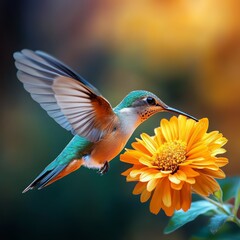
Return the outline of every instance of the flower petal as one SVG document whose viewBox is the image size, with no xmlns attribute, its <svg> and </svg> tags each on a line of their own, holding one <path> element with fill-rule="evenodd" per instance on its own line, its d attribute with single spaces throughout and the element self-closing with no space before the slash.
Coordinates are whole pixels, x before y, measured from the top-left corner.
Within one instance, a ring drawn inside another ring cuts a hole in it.
<svg viewBox="0 0 240 240">
<path fill-rule="evenodd" d="M 199 173 L 198 172 L 193 170 L 190 166 L 180 166 L 180 170 L 184 172 L 185 173 L 187 177 L 194 177 L 199 176 Z"/>
<path fill-rule="evenodd" d="M 203 139 L 206 143 L 210 144 L 214 142 L 222 136 L 223 135 L 219 134 L 219 132 L 217 131 L 211 131 L 213 132 L 207 133 L 205 134 L 203 138 Z M 222 135 L 220 136 L 218 135 Z"/>
<path fill-rule="evenodd" d="M 187 157 L 188 159 L 192 159 L 197 158 L 203 156 L 203 154 L 207 153 L 208 149 L 206 145 L 202 143 L 203 144 L 199 145 L 198 146 L 191 149 L 187 152 Z"/>
<path fill-rule="evenodd" d="M 135 176 L 136 177 L 131 177 L 129 174 L 126 178 L 127 183 L 128 182 L 139 181 L 139 177 Z"/>
<path fill-rule="evenodd" d="M 172 190 L 173 195 L 172 198 L 173 203 L 172 205 L 174 206 L 175 210 L 180 210 L 181 208 L 181 196 L 180 194 L 181 192 L 177 190 Z"/>
<path fill-rule="evenodd" d="M 141 194 L 144 189 L 146 188 L 146 183 L 140 182 L 138 182 L 134 188 L 133 192 L 131 192 L 135 195 Z"/>
<path fill-rule="evenodd" d="M 220 169 L 217 170 L 217 171 L 209 169 L 205 169 L 207 168 L 198 170 L 200 174 L 201 173 L 205 173 L 203 174 L 208 175 L 212 177 L 222 179 L 220 178 L 225 178 L 225 173 Z"/>
<path fill-rule="evenodd" d="M 195 192 L 203 196 L 207 196 L 220 189 L 220 187 L 218 183 L 211 177 L 204 174 L 201 174 L 201 175 L 195 178 L 196 182 L 192 187 Z"/>
<path fill-rule="evenodd" d="M 228 165 L 228 159 L 223 157 L 218 157 L 218 159 L 217 157 L 215 161 L 218 167 L 222 167 L 226 165 L 227 163 Z"/>
<path fill-rule="evenodd" d="M 150 211 L 154 214 L 158 214 L 158 213 L 160 210 L 162 206 L 161 202 L 162 202 L 161 200 L 163 193 L 162 179 L 160 179 L 153 193 L 150 204 Z"/>
<path fill-rule="evenodd" d="M 166 215 L 170 217 L 174 214 L 174 206 L 166 207 L 168 206 L 162 205 L 162 208 Z"/>
<path fill-rule="evenodd" d="M 190 184 L 185 183 L 182 188 L 181 193 L 181 208 L 184 210 L 182 211 L 186 211 L 190 208 L 191 204 L 191 188 Z"/>
<path fill-rule="evenodd" d="M 178 118 L 178 127 L 179 125 L 178 131 L 179 139 L 184 140 L 185 142 L 186 136 L 186 126 L 187 118 L 184 116 L 180 115 Z"/>
<path fill-rule="evenodd" d="M 176 173 L 174 174 L 169 174 L 168 179 L 173 183 L 178 184 L 182 181 L 177 177 Z"/>
<path fill-rule="evenodd" d="M 154 178 L 152 179 L 148 182 L 146 187 L 149 192 L 153 191 L 156 187 L 159 182 L 159 179 L 158 178 Z"/>
<path fill-rule="evenodd" d="M 179 179 L 179 180 L 184 181 L 186 180 L 187 176 L 184 171 L 183 171 L 179 169 L 174 175 Z"/>
<path fill-rule="evenodd" d="M 171 128 L 169 123 L 166 119 L 162 119 L 161 122 L 161 127 L 162 133 L 166 141 L 169 142 L 173 140 L 173 137 L 171 132 Z"/>
<path fill-rule="evenodd" d="M 172 203 L 171 194 L 170 182 L 169 181 L 167 178 L 165 178 L 162 183 L 163 187 L 163 192 L 164 194 L 162 196 L 162 200 L 163 204 L 167 207 L 170 207 Z"/>
<path fill-rule="evenodd" d="M 145 146 L 150 153 L 153 154 L 155 153 L 158 146 L 157 145 L 155 141 L 154 143 L 154 140 L 148 135 L 144 133 L 140 135 L 142 136 L 141 137 L 145 145 Z"/>
<path fill-rule="evenodd" d="M 225 153 L 227 151 L 223 148 L 218 148 L 212 151 L 212 153 L 213 156 L 217 156 L 216 155 Z"/>
<path fill-rule="evenodd" d="M 140 157 L 139 162 L 144 165 L 152 168 L 157 168 L 157 166 L 155 166 L 152 164 L 154 160 L 150 157 L 148 156 L 142 156 L 144 157 Z"/>
<path fill-rule="evenodd" d="M 131 177 L 135 177 L 139 175 L 143 172 L 149 168 L 145 167 L 140 169 L 135 169 L 130 172 L 129 174 Z"/>
<path fill-rule="evenodd" d="M 154 139 L 159 147 L 161 145 L 165 142 L 165 140 L 162 133 L 161 128 L 162 127 L 159 127 L 154 129 L 155 135 Z"/>
<path fill-rule="evenodd" d="M 142 182 L 146 182 L 152 179 L 153 178 L 155 178 L 155 175 L 159 173 L 159 171 L 154 169 L 151 169 L 147 170 L 141 173 L 139 181 L 140 180 Z"/>
<path fill-rule="evenodd" d="M 142 154 L 140 154 L 134 150 L 130 150 L 126 152 L 125 153 L 120 155 L 120 159 L 123 163 L 124 162 L 131 164 L 139 164 L 139 160 L 138 160 L 141 156 L 142 158 Z"/>
<path fill-rule="evenodd" d="M 188 141 L 187 148 L 187 152 L 191 149 L 192 145 L 202 138 L 203 136 L 206 132 L 208 128 L 208 119 L 206 118 L 204 118 L 200 120 L 199 121 L 196 125 L 195 123 L 195 127 L 194 131 L 191 136 L 189 140 Z"/>
<path fill-rule="evenodd" d="M 140 152 L 141 155 L 142 153 L 147 155 L 151 155 L 147 148 L 139 141 L 135 142 L 134 142 L 131 144 L 133 148 L 139 152 Z"/>
<path fill-rule="evenodd" d="M 171 182 L 171 188 L 175 190 L 181 190 L 184 183 L 182 180 L 179 184 L 174 184 L 176 183 Z"/>
<path fill-rule="evenodd" d="M 171 127 L 172 137 L 173 142 L 174 140 L 178 140 L 179 135 L 178 134 L 178 118 L 175 116 L 173 116 L 170 120 Z"/>
<path fill-rule="evenodd" d="M 195 178 L 190 178 L 190 177 L 186 179 L 185 182 L 190 184 L 192 184 L 190 185 L 195 184 L 196 180 L 195 182 Z"/>
<path fill-rule="evenodd" d="M 133 169 L 134 168 L 130 168 L 125 171 L 120 174 L 124 176 L 130 175 L 129 174 Z"/>
<path fill-rule="evenodd" d="M 188 142 L 190 138 L 191 137 L 194 130 L 194 125 L 195 127 L 196 123 L 195 121 L 191 119 L 187 119 L 186 124 L 187 125 L 183 128 L 185 129 L 185 134 L 182 139 L 183 141 Z"/>
<path fill-rule="evenodd" d="M 146 189 L 145 188 L 141 194 L 140 199 L 140 200 L 142 203 L 148 201 L 148 200 L 151 196 L 151 192 L 150 192 Z"/>
</svg>

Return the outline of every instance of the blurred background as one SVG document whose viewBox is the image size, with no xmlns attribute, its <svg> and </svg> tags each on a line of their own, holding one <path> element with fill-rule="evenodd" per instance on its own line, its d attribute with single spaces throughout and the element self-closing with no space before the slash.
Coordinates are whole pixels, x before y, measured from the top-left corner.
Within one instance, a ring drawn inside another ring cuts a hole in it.
<svg viewBox="0 0 240 240">
<path fill-rule="evenodd" d="M 0 169 L 0 239 L 114 239 L 118 240 L 165 239 L 189 239 L 206 219 L 199 219 L 198 223 L 192 223 L 170 235 L 163 235 L 163 229 L 169 219 L 162 213 L 156 216 L 148 212 L 148 204 L 141 204 L 138 196 L 131 195 L 134 183 L 125 183 L 125 178 L 120 175 L 128 166 L 120 162 L 118 157 L 112 162 L 110 171 L 105 176 L 99 176 L 95 171 L 82 168 L 78 171 L 40 191 L 32 191 L 25 194 L 20 193 L 42 170 L 50 162 L 54 159 L 71 139 L 71 134 L 56 124 L 31 98 L 16 77 L 16 70 L 12 56 L 13 52 L 26 48 L 45 51 L 57 57 L 70 66 L 97 87 L 104 96 L 115 106 L 130 90 L 143 89 L 153 92 L 169 105 L 186 112 L 198 118 L 208 117 L 210 122 L 209 130 L 220 130 L 229 140 L 226 146 L 229 163 L 224 169 L 228 176 L 239 175 L 240 141 L 240 0 L 152 0 L 144 1 L 134 0 L 130 1 L 92 0 L 43 0 L 39 1 L 21 0 L 1 0 L 0 5 L 0 28 L 1 32 L 0 45 L 1 112 Z M 172 116 L 164 113 L 156 115 L 137 129 L 130 142 L 142 132 L 153 134 L 153 129 L 158 126 L 161 118 Z"/>
</svg>

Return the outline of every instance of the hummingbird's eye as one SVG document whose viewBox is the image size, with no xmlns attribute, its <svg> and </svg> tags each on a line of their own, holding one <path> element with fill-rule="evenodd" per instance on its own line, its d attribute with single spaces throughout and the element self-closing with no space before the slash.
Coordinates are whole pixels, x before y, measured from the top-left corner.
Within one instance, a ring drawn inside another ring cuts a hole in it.
<svg viewBox="0 0 240 240">
<path fill-rule="evenodd" d="M 154 98 L 152 97 L 147 97 L 147 99 L 146 100 L 149 105 L 156 105 L 156 102 Z"/>
</svg>

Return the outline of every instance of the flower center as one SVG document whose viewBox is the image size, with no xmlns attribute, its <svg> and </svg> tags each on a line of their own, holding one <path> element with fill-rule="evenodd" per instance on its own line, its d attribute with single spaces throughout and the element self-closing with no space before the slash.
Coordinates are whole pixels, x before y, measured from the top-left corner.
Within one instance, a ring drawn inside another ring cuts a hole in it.
<svg viewBox="0 0 240 240">
<path fill-rule="evenodd" d="M 177 171 L 178 167 L 178 165 L 184 161 L 185 161 L 186 157 L 186 143 L 180 140 L 175 140 L 170 142 L 166 142 L 158 148 L 157 154 L 155 158 L 154 165 L 158 166 L 159 170 L 164 171 L 171 171 L 171 173 L 173 173 Z"/>
</svg>

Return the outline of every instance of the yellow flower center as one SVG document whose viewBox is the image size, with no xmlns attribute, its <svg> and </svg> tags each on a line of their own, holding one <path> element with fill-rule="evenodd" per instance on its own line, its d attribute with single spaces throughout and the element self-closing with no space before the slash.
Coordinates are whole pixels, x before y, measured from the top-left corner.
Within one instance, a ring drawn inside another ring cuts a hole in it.
<svg viewBox="0 0 240 240">
<path fill-rule="evenodd" d="M 178 165 L 184 161 L 185 161 L 186 157 L 186 143 L 180 140 L 175 140 L 170 142 L 166 142 L 159 147 L 155 158 L 154 165 L 158 166 L 159 170 L 163 171 L 167 171 L 173 173 L 178 169 Z"/>
</svg>

